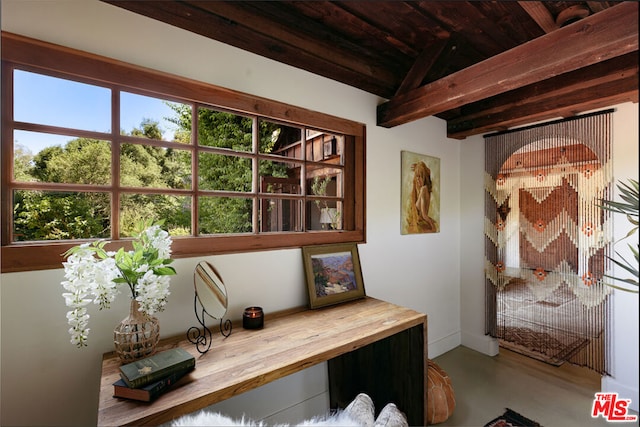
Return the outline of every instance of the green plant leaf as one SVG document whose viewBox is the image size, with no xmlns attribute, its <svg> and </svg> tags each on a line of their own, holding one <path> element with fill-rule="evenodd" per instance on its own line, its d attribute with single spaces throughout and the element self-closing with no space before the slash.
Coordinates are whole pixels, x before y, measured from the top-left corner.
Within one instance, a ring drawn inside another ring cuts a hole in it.
<svg viewBox="0 0 640 427">
<path fill-rule="evenodd" d="M 604 284 L 615 289 L 631 293 L 639 293 L 638 290 L 634 289 L 631 289 L 623 287 L 608 283 L 606 283 Z"/>
<path fill-rule="evenodd" d="M 174 275 L 176 274 L 176 270 L 172 267 L 157 267 L 159 268 L 155 268 L 154 271 L 157 275 Z"/>
<path fill-rule="evenodd" d="M 620 197 L 625 203 L 601 199 L 601 208 L 611 212 L 624 214 L 629 222 L 633 227 L 622 240 L 631 236 L 638 230 L 638 217 L 640 201 L 639 190 L 639 184 L 637 180 L 629 179 L 628 183 L 620 182 L 616 185 L 620 193 Z M 633 254 L 635 260 L 635 264 L 622 257 L 616 250 L 615 254 L 617 258 L 606 256 L 615 264 L 636 278 L 625 278 L 605 275 L 605 277 L 633 286 L 638 287 L 639 267 L 639 252 L 637 247 L 630 244 L 628 246 Z M 605 283 L 609 286 L 621 290 L 634 293 L 638 293 L 637 289 L 631 289 L 608 283 Z"/>
</svg>

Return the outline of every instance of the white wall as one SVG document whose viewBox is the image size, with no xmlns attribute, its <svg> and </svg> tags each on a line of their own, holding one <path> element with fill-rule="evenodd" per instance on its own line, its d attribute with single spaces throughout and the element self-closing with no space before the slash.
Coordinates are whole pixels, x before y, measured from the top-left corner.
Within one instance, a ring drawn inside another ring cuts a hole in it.
<svg viewBox="0 0 640 427">
<path fill-rule="evenodd" d="M 95 0 L 2 0 L 2 30 L 84 50 L 256 95 L 365 123 L 367 127 L 367 243 L 359 246 L 366 294 L 429 313 L 429 356 L 434 357 L 460 344 L 460 153 L 460 141 L 446 139 L 445 123 L 433 117 L 388 130 L 374 125 L 378 98 L 366 93 L 166 25 Z M 1 274 L 1 425 L 90 425 L 95 423 L 102 353 L 112 350 L 111 337 L 114 326 L 127 314 L 128 299 L 123 295 L 109 311 L 99 312 L 93 307 L 89 348 L 77 349 L 69 343 L 60 283 L 64 271 L 60 270 Z M 268 312 L 305 304 L 307 296 L 300 250 L 275 251 L 207 257 L 219 270 L 228 287 L 231 318 L 238 319 L 244 306 L 261 305 Z M 246 414 L 258 418 L 270 417 L 269 421 L 295 421 L 327 410 L 326 366 L 320 365 L 216 407 L 232 415 Z M 408 150 L 441 158 L 441 233 L 400 236 L 400 150 Z M 162 336 L 184 333 L 194 322 L 192 303 L 192 271 L 199 258 L 175 260 L 178 275 L 172 279 L 172 294 L 166 311 L 159 315 Z"/>
<path fill-rule="evenodd" d="M 425 312 L 429 317 L 429 357 L 434 357 L 462 344 L 491 355 L 496 353 L 495 341 L 484 337 L 483 214 L 483 141 L 481 135 L 461 141 L 447 139 L 445 122 L 431 117 L 392 129 L 375 127 L 375 107 L 381 100 L 369 94 L 145 18 L 95 0 L 1 0 L 2 29 L 245 92 L 365 123 L 367 127 L 367 243 L 359 246 L 367 294 Z M 101 356 L 112 349 L 110 342 L 113 326 L 126 315 L 128 301 L 123 295 L 108 312 L 92 311 L 90 346 L 80 350 L 69 344 L 61 289 L 62 269 L 0 275 L 1 342 L 0 425 L 95 425 Z M 306 292 L 300 250 L 275 251 L 207 257 L 219 270 L 228 287 L 231 318 L 238 319 L 244 306 L 260 304 L 269 312 L 306 303 Z M 254 418 L 267 418 L 270 422 L 298 420 L 327 410 L 327 381 L 323 364 L 215 406 L 235 417 L 244 411 Z M 400 152 L 404 149 L 441 158 L 441 232 L 436 234 L 400 236 Z M 638 298 L 625 294 L 616 296 L 613 375 L 602 380 L 604 391 L 616 391 L 638 402 Z M 191 272 L 200 258 L 175 260 L 178 275 L 172 279 L 172 292 L 167 310 L 159 315 L 163 337 L 183 333 L 193 324 Z M 622 104 L 614 115 L 614 165 L 616 178 L 638 177 L 638 105 Z M 622 227 L 616 225 L 616 234 L 625 235 L 626 221 L 621 219 Z"/>
<path fill-rule="evenodd" d="M 612 356 L 613 360 L 611 376 L 604 377 L 602 381 L 602 392 L 618 392 L 621 398 L 627 398 L 632 400 L 631 408 L 638 412 L 640 399 L 638 386 L 639 376 L 638 364 L 639 356 L 639 315 L 638 294 L 632 294 L 616 290 L 613 299 L 613 343 Z M 616 181 L 620 180 L 625 182 L 630 178 L 638 179 L 639 172 L 638 165 L 638 147 L 639 143 L 638 118 L 638 104 L 627 103 L 616 107 L 613 125 L 614 142 L 613 159 L 614 176 Z M 615 241 L 624 238 L 631 227 L 623 215 L 615 215 L 614 230 Z M 639 242 L 637 232 L 633 237 L 615 245 L 615 250 L 619 252 L 625 259 L 632 260 L 633 256 L 627 245 Z M 618 268 L 614 271 L 616 276 L 621 276 L 625 274 L 624 270 Z M 615 198 L 620 197 L 616 188 Z"/>
<path fill-rule="evenodd" d="M 498 354 L 498 341 L 485 335 L 485 312 L 484 301 L 485 295 L 484 256 L 485 244 L 484 229 L 484 140 L 481 134 L 467 139 L 462 143 L 460 161 L 461 179 L 460 194 L 462 215 L 461 220 L 460 253 L 462 262 L 460 287 L 461 295 L 460 303 L 462 338 L 462 344 L 477 351 L 492 355 Z"/>
</svg>

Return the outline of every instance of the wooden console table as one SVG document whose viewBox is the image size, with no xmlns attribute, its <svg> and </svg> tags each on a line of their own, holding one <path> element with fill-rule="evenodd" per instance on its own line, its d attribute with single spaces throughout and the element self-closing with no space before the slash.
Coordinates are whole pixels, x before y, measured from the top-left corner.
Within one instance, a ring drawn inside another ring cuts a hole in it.
<svg viewBox="0 0 640 427">
<path fill-rule="evenodd" d="M 113 352 L 105 354 L 103 358 L 98 414 L 98 425 L 108 426 L 125 425 L 151 425 L 164 423 L 322 362 L 328 361 L 331 408 L 344 407 L 361 391 L 371 396 L 379 412 L 386 403 L 393 402 L 407 415 L 410 425 L 426 425 L 427 318 L 425 314 L 368 297 L 363 299 L 314 310 L 301 309 L 285 311 L 266 317 L 264 328 L 260 330 L 245 330 L 235 324 L 232 334 L 227 339 L 218 334 L 208 353 L 201 356 L 185 336 L 162 340 L 159 351 L 180 345 L 197 357 L 195 370 L 151 404 L 113 398 L 113 384 L 119 377 L 119 359 Z"/>
</svg>

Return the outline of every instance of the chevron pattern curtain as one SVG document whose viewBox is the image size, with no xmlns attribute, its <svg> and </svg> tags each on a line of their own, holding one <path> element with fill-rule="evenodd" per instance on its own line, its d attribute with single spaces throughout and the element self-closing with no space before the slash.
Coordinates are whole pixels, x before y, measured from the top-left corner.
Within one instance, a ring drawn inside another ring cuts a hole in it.
<svg viewBox="0 0 640 427">
<path fill-rule="evenodd" d="M 485 136 L 485 247 L 486 333 L 499 339 L 502 346 L 553 364 L 568 362 L 590 368 L 600 373 L 607 373 L 608 348 L 607 327 L 609 320 L 608 299 L 611 289 L 603 283 L 603 276 L 611 267 L 607 257 L 612 235 L 610 214 L 598 207 L 599 200 L 610 196 L 612 182 L 611 159 L 611 111 Z"/>
</svg>

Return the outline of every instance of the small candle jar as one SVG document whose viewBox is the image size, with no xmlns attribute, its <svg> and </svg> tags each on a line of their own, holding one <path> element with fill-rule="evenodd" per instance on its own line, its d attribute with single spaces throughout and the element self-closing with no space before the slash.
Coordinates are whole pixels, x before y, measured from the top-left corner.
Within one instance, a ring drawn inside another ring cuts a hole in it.
<svg viewBox="0 0 640 427">
<path fill-rule="evenodd" d="M 259 329 L 263 328 L 264 324 L 264 315 L 263 311 L 261 307 L 249 307 L 244 310 L 243 317 L 243 329 Z"/>
</svg>

